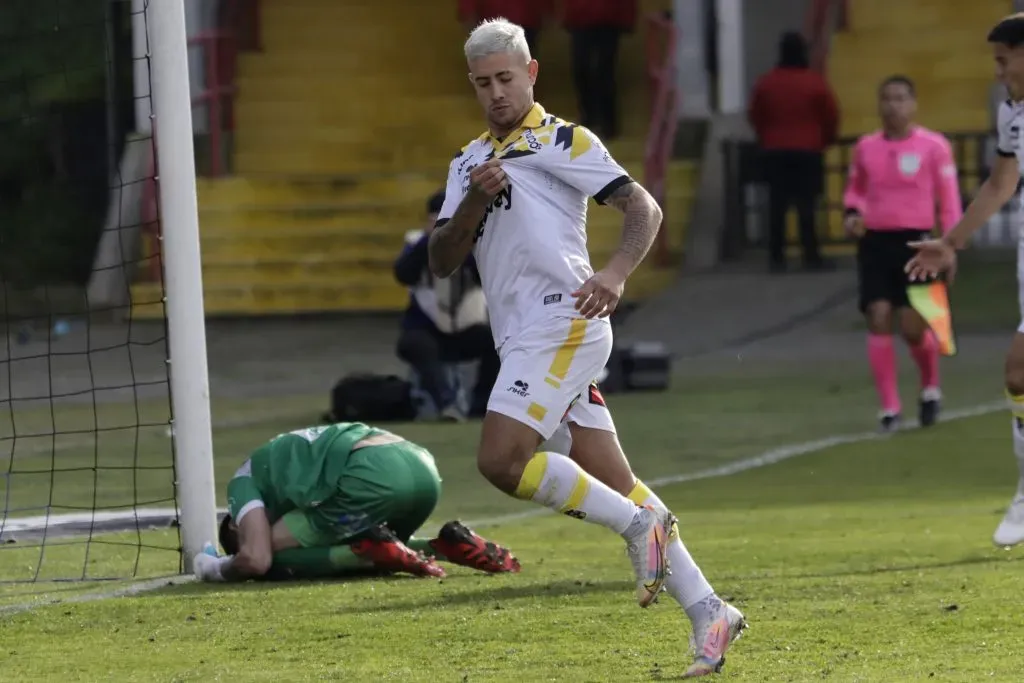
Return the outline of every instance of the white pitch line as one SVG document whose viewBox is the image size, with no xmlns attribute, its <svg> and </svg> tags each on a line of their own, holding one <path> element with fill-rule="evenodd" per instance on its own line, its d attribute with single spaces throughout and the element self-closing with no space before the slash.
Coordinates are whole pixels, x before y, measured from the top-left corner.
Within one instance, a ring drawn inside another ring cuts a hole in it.
<svg viewBox="0 0 1024 683">
<path fill-rule="evenodd" d="M 890 438 L 893 436 L 876 432 L 862 432 L 843 435 L 836 435 L 806 442 L 780 446 L 752 457 L 739 460 L 716 467 L 685 474 L 672 475 L 646 480 L 647 485 L 653 489 L 675 484 L 706 479 L 725 477 L 778 463 L 800 456 L 823 451 L 838 446 Z M 0 608 L 0 616 L 33 610 L 38 607 L 59 603 L 84 602 L 138 594 L 174 583 L 187 583 L 195 579 L 188 575 L 145 581 L 115 590 L 89 593 L 72 598 L 54 600 L 46 602 L 21 603 Z M 466 525 L 479 527 L 506 524 L 541 516 L 553 512 L 545 508 L 534 508 L 525 511 L 466 521 Z M 1005 402 L 995 402 L 944 412 L 942 422 L 950 422 L 993 413 L 1005 409 Z M 125 519 L 152 517 L 158 513 L 173 514 L 173 509 L 125 513 Z M 920 425 L 915 421 L 904 426 L 901 431 L 920 430 Z M 70 516 L 53 516 L 48 519 L 50 524 Z M 16 520 L 8 520 L 8 529 L 12 528 Z M 74 516 L 91 518 L 91 514 Z M 30 521 L 46 520 L 44 516 Z M 23 520 L 21 530 L 27 530 L 26 526 Z"/>
<path fill-rule="evenodd" d="M 799 456 L 822 451 L 837 446 L 889 438 L 893 435 L 876 432 L 863 432 L 844 435 L 837 435 L 806 442 L 781 446 L 751 457 L 734 461 L 723 465 L 690 473 L 666 476 L 643 481 L 653 489 L 670 485 L 706 479 L 724 477 L 775 464 Z M 465 522 L 470 526 L 493 526 L 535 517 L 554 512 L 546 508 L 534 508 L 524 511 L 474 520 Z M 942 422 L 950 422 L 993 413 L 1006 409 L 1006 402 L 994 402 L 945 412 L 942 417 Z M 900 431 L 920 430 L 919 422 L 915 421 L 905 425 Z"/>
<path fill-rule="evenodd" d="M 194 582 L 196 577 L 190 575 L 174 575 L 139 582 L 113 590 L 86 593 L 64 598 L 56 598 L 28 603 L 24 603 L 6 606 L 0 606 L 0 617 L 33 610 L 37 608 L 59 604 L 67 604 L 89 602 L 106 599 L 131 596 L 172 585 L 182 585 Z"/>
</svg>

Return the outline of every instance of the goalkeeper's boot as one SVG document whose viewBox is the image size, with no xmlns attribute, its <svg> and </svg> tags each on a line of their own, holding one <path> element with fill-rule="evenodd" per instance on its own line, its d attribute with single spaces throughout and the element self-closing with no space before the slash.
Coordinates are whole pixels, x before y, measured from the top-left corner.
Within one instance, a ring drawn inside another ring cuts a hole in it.
<svg viewBox="0 0 1024 683">
<path fill-rule="evenodd" d="M 669 571 L 667 553 L 672 528 L 676 520 L 668 509 L 657 509 L 651 506 L 643 506 L 639 511 L 637 516 L 623 535 L 627 543 L 627 552 L 636 574 L 636 597 L 640 607 L 647 607 L 655 601 L 664 584 Z"/>
<path fill-rule="evenodd" d="M 694 622 L 690 643 L 691 649 L 695 655 L 695 659 L 684 674 L 682 678 L 694 678 L 721 672 L 725 662 L 725 654 L 732 643 L 740 638 L 747 624 L 743 614 L 737 609 L 712 594 L 698 605 L 706 610 L 705 614 Z"/>
<path fill-rule="evenodd" d="M 1022 479 L 1018 486 L 1017 492 L 993 536 L 993 542 L 998 546 L 1004 547 L 1016 545 L 1024 541 L 1024 479 Z"/>
<path fill-rule="evenodd" d="M 352 544 L 351 549 L 357 555 L 373 563 L 374 567 L 383 571 L 398 572 L 405 572 L 418 576 L 445 577 L 445 571 L 433 559 L 413 550 L 395 536 L 393 532 L 386 527 L 381 526 L 371 531 L 368 537 Z"/>
<path fill-rule="evenodd" d="M 508 549 L 486 540 L 458 521 L 451 521 L 442 526 L 437 538 L 429 542 L 431 547 L 443 558 L 455 564 L 490 573 L 519 572 L 521 568 L 519 561 Z"/>
</svg>

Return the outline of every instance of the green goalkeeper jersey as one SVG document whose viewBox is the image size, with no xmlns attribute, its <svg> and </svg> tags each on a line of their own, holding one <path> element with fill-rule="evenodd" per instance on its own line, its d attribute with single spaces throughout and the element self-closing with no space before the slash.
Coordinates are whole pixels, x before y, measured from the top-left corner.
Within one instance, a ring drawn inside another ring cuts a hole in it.
<svg viewBox="0 0 1024 683">
<path fill-rule="evenodd" d="M 331 425 L 311 427 L 279 435 L 254 451 L 249 459 L 238 471 L 228 486 L 228 510 L 235 520 L 253 507 L 264 507 L 271 523 L 293 510 L 313 509 L 336 494 L 346 469 L 353 446 L 366 438 L 383 432 L 361 423 L 339 423 Z"/>
</svg>

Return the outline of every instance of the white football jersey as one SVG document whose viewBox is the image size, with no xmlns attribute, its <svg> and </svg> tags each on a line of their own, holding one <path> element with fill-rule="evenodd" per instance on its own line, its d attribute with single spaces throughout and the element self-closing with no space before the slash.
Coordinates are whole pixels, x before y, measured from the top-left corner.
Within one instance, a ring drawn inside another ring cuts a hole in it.
<svg viewBox="0 0 1024 683">
<path fill-rule="evenodd" d="M 1024 175 L 1024 145 L 1022 145 L 1022 135 L 1024 135 L 1024 103 L 1016 103 L 1006 99 L 999 107 L 997 121 L 997 152 L 1000 156 L 1017 158 L 1019 167 Z"/>
<path fill-rule="evenodd" d="M 1021 137 L 1024 133 L 1024 104 L 1007 100 L 999 106 L 997 121 L 997 153 L 1004 157 L 1016 157 L 1020 172 L 1024 177 L 1024 142 Z M 1018 333 L 1024 333 L 1024 229 L 1019 231 L 1018 242 L 1018 259 L 1017 264 L 1018 286 L 1018 301 L 1022 320 L 1018 328 Z"/>
<path fill-rule="evenodd" d="M 520 330 L 551 317 L 578 317 L 571 294 L 593 274 L 587 249 L 586 222 L 589 197 L 602 204 L 613 191 L 633 181 L 591 131 L 546 113 L 539 104 L 535 104 L 519 129 L 500 140 L 486 133 L 468 144 L 450 163 L 445 201 L 438 217 L 438 226 L 450 220 L 470 186 L 470 170 L 492 158 L 500 158 L 509 184 L 494 200 L 477 229 L 474 255 L 481 277 L 496 348 L 500 348 Z"/>
</svg>

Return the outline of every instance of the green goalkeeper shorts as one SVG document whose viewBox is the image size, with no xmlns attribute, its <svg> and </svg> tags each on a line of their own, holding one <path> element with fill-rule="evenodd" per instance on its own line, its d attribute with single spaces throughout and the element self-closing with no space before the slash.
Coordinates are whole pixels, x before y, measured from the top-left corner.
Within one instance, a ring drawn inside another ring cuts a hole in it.
<svg viewBox="0 0 1024 683">
<path fill-rule="evenodd" d="M 304 547 L 337 545 L 355 541 L 372 529 L 385 524 L 404 542 L 432 515 L 440 496 L 441 479 L 432 456 L 428 451 L 409 441 L 396 443 L 361 448 L 351 453 L 335 494 L 324 500 L 314 508 L 291 511 L 283 516 L 282 520 L 293 536 Z"/>
</svg>

